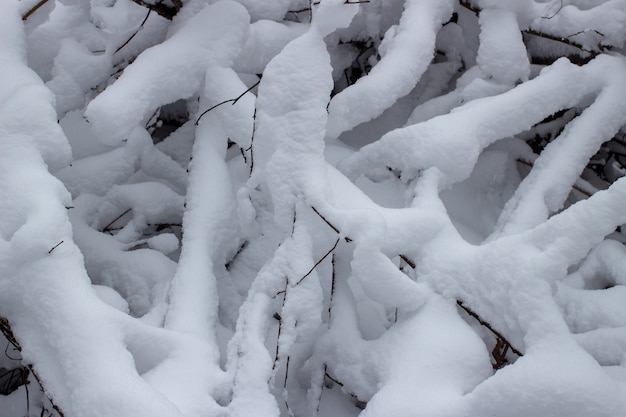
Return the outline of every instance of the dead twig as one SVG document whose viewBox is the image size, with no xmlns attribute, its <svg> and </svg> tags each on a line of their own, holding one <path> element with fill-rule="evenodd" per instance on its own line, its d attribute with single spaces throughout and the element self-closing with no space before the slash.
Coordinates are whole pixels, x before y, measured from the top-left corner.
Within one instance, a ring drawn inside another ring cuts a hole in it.
<svg viewBox="0 0 626 417">
<path fill-rule="evenodd" d="M 417 268 L 415 262 L 410 259 L 404 255 L 399 255 L 400 258 L 409 266 L 413 269 Z"/>
<path fill-rule="evenodd" d="M 278 333 L 276 343 L 275 356 L 272 368 L 274 371 L 278 362 L 280 349 L 280 338 L 282 330 L 282 318 L 279 313 L 276 313 L 272 316 L 279 321 Z M 287 276 L 285 279 L 285 289 L 278 294 L 284 293 L 283 302 L 282 301 L 281 313 L 284 308 L 286 300 L 287 294 L 288 282 L 289 280 Z"/>
<path fill-rule="evenodd" d="M 242 93 L 237 97 L 233 99 L 229 99 L 221 102 L 211 107 L 203 112 L 198 118 L 195 123 L 196 127 L 199 123 L 202 117 L 209 112 L 214 109 L 222 105 L 227 103 L 232 102 L 232 105 L 234 105 L 246 94 L 252 90 L 259 85 L 261 80 L 259 80 L 245 91 Z"/>
<path fill-rule="evenodd" d="M 42 0 L 39 2 L 29 10 L 26 12 L 22 18 L 23 21 L 25 21 L 34 13 L 40 8 L 48 2 L 48 0 Z"/>
<path fill-rule="evenodd" d="M 328 314 L 328 318 L 329 326 L 331 321 L 332 315 L 332 308 L 335 291 L 336 283 L 335 257 L 335 255 L 333 252 L 331 259 L 331 268 L 332 266 L 331 275 L 331 288 L 329 300 Z"/>
<path fill-rule="evenodd" d="M 327 220 L 316 208 L 312 206 L 312 210 L 330 227 L 338 234 L 340 234 L 340 230 Z"/>
<path fill-rule="evenodd" d="M 495 361 L 493 365 L 494 369 L 499 369 L 508 363 L 505 357 L 507 352 L 509 349 L 519 357 L 524 356 L 521 352 L 513 347 L 511 343 L 500 333 L 496 330 L 488 323 L 483 320 L 480 316 L 464 305 L 462 301 L 457 300 L 457 305 L 469 315 L 478 321 L 483 326 L 493 333 L 497 339 L 496 344 L 491 353 Z"/>
<path fill-rule="evenodd" d="M 179 12 L 182 7 L 182 0 L 171 0 L 172 6 L 169 6 L 160 1 L 155 4 L 148 3 L 143 0 L 131 0 L 135 3 L 141 6 L 145 7 L 154 11 L 159 15 L 171 21 L 175 15 Z"/>
<path fill-rule="evenodd" d="M 542 16 L 542 19 L 546 19 L 549 20 L 555 17 L 562 9 L 564 5 L 563 4 L 563 0 L 560 0 L 560 4 L 557 10 L 550 16 Z"/>
<path fill-rule="evenodd" d="M 105 226 L 102 230 L 103 234 L 112 230 L 111 227 L 114 223 L 120 219 L 125 215 L 129 213 L 129 212 L 133 209 L 129 208 Z"/>
<path fill-rule="evenodd" d="M 147 13 L 145 17 L 136 31 L 120 46 L 114 51 L 114 55 L 118 52 L 128 44 L 139 32 L 141 30 L 148 19 L 152 11 L 153 10 L 149 8 Z"/>
<path fill-rule="evenodd" d="M 62 239 L 61 241 L 51 248 L 48 252 L 48 254 L 50 254 L 59 246 L 63 243 L 65 242 Z"/>
<path fill-rule="evenodd" d="M 35 371 L 33 367 L 33 365 L 28 365 L 28 367 L 31 373 L 35 379 L 38 383 L 42 391 L 52 406 L 55 411 L 57 412 L 60 417 L 64 417 L 64 414 L 61 409 L 46 392 L 46 391 L 39 376 L 38 375 Z"/>
<path fill-rule="evenodd" d="M 12 329 L 8 320 L 4 317 L 0 317 L 0 331 L 11 345 L 18 351 L 21 352 L 22 348 L 13 334 Z"/>
<path fill-rule="evenodd" d="M 248 149 L 245 149 L 250 151 L 250 171 L 249 173 L 251 177 L 253 171 L 254 165 L 254 161 L 253 146 L 256 129 L 256 117 L 257 109 L 255 104 L 255 107 L 253 115 L 253 128 L 250 145 Z"/>
<path fill-rule="evenodd" d="M 579 192 L 589 198 L 593 195 L 593 192 L 588 191 L 579 186 L 575 184 L 573 184 L 571 188 Z M 517 162 L 532 168 L 535 165 L 531 162 L 521 158 L 517 158 L 516 160 Z"/>
<path fill-rule="evenodd" d="M 334 251 L 338 244 L 340 240 L 338 237 L 335 243 L 331 249 L 320 259 L 316 262 L 308 272 L 301 278 L 299 280 L 295 285 L 296 286 L 298 285 L 313 272 L 318 265 L 322 262 Z"/>
</svg>

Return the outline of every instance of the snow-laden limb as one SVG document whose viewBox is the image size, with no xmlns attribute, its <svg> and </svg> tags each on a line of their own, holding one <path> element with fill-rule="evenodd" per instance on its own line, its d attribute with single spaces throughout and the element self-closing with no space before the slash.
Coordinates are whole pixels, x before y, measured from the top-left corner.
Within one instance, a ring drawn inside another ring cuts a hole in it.
<svg viewBox="0 0 626 417">
<path fill-rule="evenodd" d="M 326 108 L 333 86 L 330 59 L 323 37 L 334 29 L 348 26 L 357 9 L 337 1 L 328 1 L 320 5 L 311 29 L 303 35 L 291 42 L 268 64 L 259 88 L 259 95 L 257 100 L 256 131 L 253 145 L 254 169 L 251 183 L 256 185 L 265 174 L 273 199 L 276 219 L 290 218 L 295 206 L 295 200 L 305 191 L 319 195 L 322 189 L 319 184 L 325 184 L 325 163 L 323 159 L 324 137 L 327 118 Z"/>
<path fill-rule="evenodd" d="M 586 51 L 596 51 L 607 46 L 622 47 L 626 39 L 626 2 L 622 0 L 608 0 L 585 5 L 569 4 L 563 2 L 552 1 L 547 5 L 535 1 L 533 19 L 530 25 L 531 29 L 568 40 L 577 43 Z"/>
<path fill-rule="evenodd" d="M 183 248 L 170 293 L 170 306 L 165 327 L 195 334 L 204 338 L 215 346 L 215 329 L 217 317 L 218 298 L 214 268 L 226 262 L 224 244 L 237 238 L 237 228 L 231 216 L 234 209 L 234 203 L 228 170 L 224 161 L 228 137 L 221 125 L 216 113 L 208 113 L 197 128 L 190 171 L 185 213 L 183 217 Z M 204 97 L 214 97 L 216 91 L 215 84 L 211 84 L 208 79 L 221 73 L 222 69 L 208 69 L 206 76 L 208 81 Z M 212 100 L 203 99 L 201 105 L 212 104 Z M 206 189 L 212 190 L 209 198 L 205 193 Z"/>
<path fill-rule="evenodd" d="M 56 122 L 56 115 L 54 109 L 54 97 L 41 81 L 37 74 L 26 65 L 26 44 L 20 19 L 15 6 L 7 7 L 3 10 L 0 20 L 0 26 L 2 30 L 3 47 L 0 51 L 0 64 L 3 68 L 3 75 L 0 84 L 0 125 L 2 129 L 3 136 L 11 132 L 18 135 L 24 135 L 24 142 L 29 142 L 38 147 L 44 160 L 51 170 L 55 171 L 67 164 L 70 158 L 70 150 L 62 131 Z"/>
<path fill-rule="evenodd" d="M 595 90 L 587 90 L 587 94 L 597 94 L 595 101 L 576 118 L 566 126 L 562 134 L 547 146 L 536 161 L 532 170 L 519 187 L 504 209 L 493 237 L 503 235 L 516 233 L 533 227 L 545 221 L 549 215 L 561 209 L 574 184 L 592 156 L 596 153 L 602 143 L 612 138 L 626 122 L 626 63 L 623 58 L 604 56 L 600 56 L 581 69 L 584 78 L 581 82 Z"/>
<path fill-rule="evenodd" d="M 501 139 L 512 136 L 525 130 L 557 111 L 576 105 L 582 98 L 596 90 L 599 80 L 591 79 L 584 83 L 586 73 L 581 68 L 561 59 L 546 69 L 536 78 L 500 95 L 474 100 L 447 114 L 413 125 L 391 131 L 376 142 L 363 148 L 343 164 L 343 168 L 352 178 L 364 173 L 377 176 L 388 175 L 387 167 L 400 170 L 405 178 L 413 178 L 422 170 L 432 166 L 439 168 L 443 172 L 442 188 L 463 180 L 469 176 L 481 151 L 489 145 Z M 581 85 L 573 90 L 570 85 Z"/>
<path fill-rule="evenodd" d="M 269 20 L 258 20 L 250 25 L 247 38 L 242 47 L 241 54 L 235 59 L 233 67 L 236 71 L 251 74 L 261 74 L 271 59 L 275 56 L 291 41 L 301 35 L 307 30 L 308 26 L 304 24 L 291 22 L 277 22 Z"/>
<path fill-rule="evenodd" d="M 389 29 L 385 35 L 385 48 L 381 52 L 382 58 L 369 74 L 335 96 L 330 102 L 327 129 L 327 137 L 336 139 L 341 133 L 349 130 L 380 115 L 400 98 L 408 94 L 415 86 L 433 58 L 436 35 L 442 23 L 446 21 L 452 13 L 453 2 L 449 0 L 407 0 L 399 25 Z"/>
<path fill-rule="evenodd" d="M 145 121 L 155 109 L 162 105 L 193 96 L 201 87 L 207 67 L 211 65 L 230 66 L 239 53 L 249 25 L 249 15 L 242 6 L 230 0 L 224 0 L 207 7 L 192 18 L 168 40 L 143 52 L 134 63 L 127 67 L 119 79 L 88 104 L 85 115 L 94 126 L 98 139 L 107 144 L 118 144 L 130 134 L 135 127 Z"/>
<path fill-rule="evenodd" d="M 299 226 L 298 219 L 303 215 L 293 214 L 296 209 L 303 210 L 302 200 L 306 191 L 319 196 L 323 190 L 326 164 L 323 159 L 324 136 L 326 121 L 326 107 L 332 88 L 332 69 L 323 36 L 338 27 L 347 27 L 355 13 L 354 9 L 337 1 L 321 3 L 317 16 L 326 17 L 319 24 L 314 23 L 308 32 L 289 43 L 267 66 L 259 88 L 257 103 L 257 128 L 253 145 L 254 169 L 249 187 L 254 188 L 266 179 L 272 200 L 278 230 L 286 231 L 294 227 L 292 236 L 287 237 L 257 275 L 241 308 L 234 335 L 230 343 L 227 367 L 233 378 L 233 396 L 229 408 L 236 417 L 254 414 L 271 416 L 280 414 L 275 397 L 271 395 L 268 381 L 274 375 L 269 350 L 264 346 L 271 313 L 271 301 L 280 291 L 284 291 L 286 316 L 281 319 L 285 324 L 285 334 L 279 338 L 278 367 L 287 366 L 286 358 L 292 350 L 295 336 L 304 331 L 306 338 L 310 338 L 320 320 L 321 305 L 316 274 L 306 275 L 306 269 L 313 263 L 307 230 Z M 296 352 L 296 365 L 307 359 Z M 299 316 L 303 326 L 299 329 L 294 328 Z"/>
<path fill-rule="evenodd" d="M 23 63 L 23 37 L 20 17 L 16 12 L 16 4 L 3 6 L 2 23 L 3 38 L 12 40 L 3 51 L 3 67 L 21 81 L 18 90 L 3 85 L 1 98 L 21 103 L 33 113 L 18 126 L 13 123 L 20 118 L 20 111 L 3 106 L 3 118 L 0 123 L 3 139 L 0 143 L 2 157 L 0 175 L 3 196 L 0 202 L 2 213 L 0 264 L 3 272 L 0 278 L 0 315 L 8 319 L 20 344 L 24 363 L 31 365 L 45 387 L 46 393 L 66 415 L 104 416 L 143 415 L 170 417 L 179 415 L 174 406 L 152 389 L 138 374 L 132 359 L 124 345 L 121 322 L 122 314 L 100 301 L 92 288 L 84 268 L 82 255 L 74 243 L 66 207 L 70 201 L 69 194 L 58 180 L 49 173 L 42 155 L 49 161 L 64 161 L 68 145 L 49 115 L 54 114 L 50 101 L 39 93 L 45 88 Z"/>
<path fill-rule="evenodd" d="M 519 81 L 527 81 L 530 74 L 530 64 L 517 21 L 516 16 L 511 10 L 481 10 L 479 21 L 481 26 L 480 41 L 477 59 L 477 63 L 486 78 L 492 78 L 501 83 L 512 85 Z"/>
</svg>

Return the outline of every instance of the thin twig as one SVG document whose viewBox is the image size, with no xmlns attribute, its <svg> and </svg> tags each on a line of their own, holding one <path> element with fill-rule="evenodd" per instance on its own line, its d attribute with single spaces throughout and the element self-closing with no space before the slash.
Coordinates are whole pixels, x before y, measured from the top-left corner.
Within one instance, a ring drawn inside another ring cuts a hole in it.
<svg viewBox="0 0 626 417">
<path fill-rule="evenodd" d="M 338 234 L 340 234 L 340 230 L 331 223 L 313 206 L 312 205 L 312 210 L 330 227 Z"/>
<path fill-rule="evenodd" d="M 133 209 L 129 208 L 113 220 L 103 228 L 102 232 L 107 232 L 111 230 L 110 227 L 117 221 L 132 210 Z"/>
<path fill-rule="evenodd" d="M 232 105 L 234 105 L 246 94 L 259 85 L 261 80 L 259 80 L 245 91 L 237 97 L 233 99 L 229 99 L 221 102 L 211 107 L 203 112 L 198 118 L 195 123 L 196 125 L 197 126 L 203 116 L 212 110 L 222 105 L 227 103 L 232 102 Z"/>
<path fill-rule="evenodd" d="M 280 345 L 280 338 L 282 330 L 282 317 L 278 313 L 278 317 L 279 324 L 277 338 L 276 343 L 275 356 L 272 368 L 273 371 L 275 369 L 278 362 L 279 357 Z M 285 279 L 285 289 L 281 292 L 285 294 L 284 295 L 281 309 L 281 313 L 284 308 L 286 302 L 288 283 L 289 280 L 287 276 Z M 273 317 L 276 318 L 276 315 Z"/>
<path fill-rule="evenodd" d="M 137 35 L 148 19 L 153 9 L 149 8 L 147 13 L 144 19 L 136 31 L 120 46 L 115 50 L 114 54 L 118 52 L 123 48 Z"/>
<path fill-rule="evenodd" d="M 40 378 L 33 368 L 33 365 L 28 365 L 28 367 L 30 371 L 36 380 L 52 406 L 54 410 L 58 413 L 60 417 L 64 417 L 64 413 L 61 411 L 60 407 L 56 405 L 52 398 L 47 394 L 43 384 Z"/>
<path fill-rule="evenodd" d="M 334 383 L 338 385 L 343 387 L 344 385 L 343 383 L 332 377 L 329 373 L 325 371 L 325 375 L 323 375 Z M 326 366 L 325 364 L 325 368 L 326 370 Z"/>
<path fill-rule="evenodd" d="M 569 40 L 568 37 L 575 35 L 570 35 L 567 37 L 562 37 L 541 32 L 531 29 L 528 29 L 521 31 L 527 34 L 562 43 L 580 50 L 581 51 L 589 54 L 593 57 L 597 56 L 600 52 L 606 49 L 603 45 L 598 45 L 598 51 L 594 50 L 590 50 L 586 48 L 581 44 L 577 42 Z"/>
<path fill-rule="evenodd" d="M 160 1 L 155 4 L 150 4 L 143 0 L 131 0 L 135 3 L 141 6 L 146 7 L 154 11 L 161 16 L 171 21 L 178 12 L 182 7 L 182 0 L 171 0 L 173 7 L 170 7 Z"/>
<path fill-rule="evenodd" d="M 524 355 L 520 351 L 515 349 L 511 343 L 500 333 L 496 330 L 488 323 L 483 320 L 480 316 L 464 305 L 462 301 L 457 300 L 457 304 L 468 314 L 477 320 L 481 325 L 485 327 L 489 330 L 496 336 L 504 342 L 509 345 L 511 350 L 520 357 Z"/>
<path fill-rule="evenodd" d="M 50 254 L 59 246 L 63 243 L 65 242 L 62 239 L 61 241 L 51 248 L 48 252 L 48 254 Z"/>
<path fill-rule="evenodd" d="M 11 345 L 20 353 L 22 349 L 19 343 L 13 334 L 12 329 L 8 320 L 4 317 L 0 317 L 0 331 Z"/>
<path fill-rule="evenodd" d="M 46 3 L 49 1 L 47 0 L 41 0 L 41 1 L 31 8 L 22 18 L 23 21 L 26 21 L 29 17 Z"/>
<path fill-rule="evenodd" d="M 254 165 L 254 159 L 253 146 L 256 129 L 256 117 L 257 109 L 255 104 L 255 107 L 253 115 L 253 129 L 251 139 L 250 146 L 248 149 L 250 152 L 250 175 L 251 177 L 253 171 Z"/>
<path fill-rule="evenodd" d="M 413 269 L 417 268 L 415 262 L 411 260 L 407 257 L 404 255 L 399 255 L 400 258 L 408 265 Z"/>
<path fill-rule="evenodd" d="M 571 188 L 579 192 L 589 198 L 593 195 L 593 193 L 584 189 L 576 184 L 573 184 Z M 531 168 L 535 165 L 531 162 L 521 158 L 517 158 L 516 161 Z"/>
<path fill-rule="evenodd" d="M 297 286 L 298 285 L 315 270 L 316 267 L 322 262 L 334 251 L 338 244 L 340 240 L 338 237 L 335 243 L 331 249 L 319 260 L 316 263 L 295 285 Z"/>
<path fill-rule="evenodd" d="M 333 252 L 331 259 L 331 288 L 329 300 L 328 314 L 328 318 L 329 326 L 332 318 L 332 309 L 334 296 L 335 292 L 336 282 L 335 257 L 335 255 Z"/>
<path fill-rule="evenodd" d="M 563 6 L 563 0 L 561 0 L 559 8 L 551 15 L 553 16 L 542 16 L 542 19 L 546 19 L 549 20 L 553 18 L 562 10 Z"/>
</svg>

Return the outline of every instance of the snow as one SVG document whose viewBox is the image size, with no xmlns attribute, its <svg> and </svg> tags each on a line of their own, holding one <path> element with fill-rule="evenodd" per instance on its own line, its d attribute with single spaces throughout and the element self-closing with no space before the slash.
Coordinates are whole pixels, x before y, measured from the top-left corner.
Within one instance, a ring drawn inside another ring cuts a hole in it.
<svg viewBox="0 0 626 417">
<path fill-rule="evenodd" d="M 442 1 L 428 0 L 407 0 L 398 29 L 390 29 L 385 36 L 392 36 L 387 52 L 369 74 L 331 99 L 329 107 L 329 118 L 327 126 L 327 137 L 336 138 L 342 133 L 349 130 L 380 115 L 398 99 L 406 95 L 417 83 L 432 59 L 436 33 L 440 24 L 447 21 L 452 12 L 452 2 L 447 0 Z"/>
<path fill-rule="evenodd" d="M 518 81 L 527 81 L 530 74 L 530 65 L 520 31 L 517 25 L 516 15 L 512 11 L 486 9 L 480 13 L 480 20 L 481 30 L 477 61 L 479 67 L 484 75 L 488 78 L 492 78 L 499 82 L 512 85 Z"/>
<path fill-rule="evenodd" d="M 246 35 L 249 23 L 249 16 L 243 7 L 231 0 L 224 0 L 205 8 L 191 19 L 186 25 L 164 42 L 144 51 L 130 67 L 126 69 L 118 81 L 108 88 L 88 105 L 85 115 L 93 125 L 99 140 L 106 144 L 117 145 L 128 136 L 137 125 L 142 123 L 159 106 L 173 102 L 181 98 L 189 98 L 198 90 L 203 80 L 206 69 L 209 65 L 219 65 L 230 66 L 237 55 Z"/>
<path fill-rule="evenodd" d="M 261 416 L 619 416 L 626 411 L 625 223 L 626 178 L 621 178 L 626 104 L 624 0 L 551 2 L 474 0 L 475 13 L 456 1 L 417 0 L 356 2 L 283 0 L 269 4 L 254 0 L 186 1 L 171 21 L 142 4 L 126 0 L 55 1 L 22 18 L 37 2 L 25 0 L 0 5 L 0 137 L 0 312 L 7 351 L 1 368 L 33 367 L 28 387 L 0 397 L 1 416 L 54 414 L 53 404 L 66 416 L 234 417 Z M 9 329 L 22 349 L 11 348 Z"/>
</svg>

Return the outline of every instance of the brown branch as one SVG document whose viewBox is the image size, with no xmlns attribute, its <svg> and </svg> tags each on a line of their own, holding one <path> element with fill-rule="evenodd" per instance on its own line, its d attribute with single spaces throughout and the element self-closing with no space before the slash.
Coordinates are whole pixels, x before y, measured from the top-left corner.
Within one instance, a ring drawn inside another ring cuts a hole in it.
<svg viewBox="0 0 626 417">
<path fill-rule="evenodd" d="M 331 223 L 313 206 L 312 205 L 312 210 L 330 227 L 338 234 L 340 234 L 340 230 Z"/>
<path fill-rule="evenodd" d="M 415 262 L 410 259 L 404 255 L 399 255 L 400 258 L 408 265 L 413 269 L 417 268 Z"/>
<path fill-rule="evenodd" d="M 457 300 L 457 304 L 461 308 L 468 314 L 477 320 L 481 325 L 485 327 L 493 333 L 496 337 L 502 341 L 501 343 L 506 343 L 514 353 L 520 357 L 524 356 L 519 350 L 515 349 L 507 339 L 500 333 L 496 330 L 488 323 L 483 320 L 480 316 L 464 305 L 462 301 Z"/>
<path fill-rule="evenodd" d="M 601 45 L 597 46 L 598 50 L 590 50 L 586 48 L 581 44 L 577 42 L 569 40 L 568 38 L 577 34 L 570 35 L 567 37 L 562 37 L 541 32 L 531 29 L 527 29 L 522 31 L 524 33 L 535 36 L 550 40 L 564 44 L 578 49 L 583 52 L 590 54 L 592 58 L 598 55 L 602 52 L 606 50 L 607 48 Z"/>
<path fill-rule="evenodd" d="M 340 238 L 338 238 L 333 246 L 322 258 L 317 261 L 315 265 L 295 284 L 297 286 L 314 271 L 316 267 L 320 264 L 334 251 L 338 244 L 340 240 Z"/>
<path fill-rule="evenodd" d="M 588 191 L 581 187 L 575 184 L 573 184 L 571 188 L 579 192 L 589 198 L 593 195 L 593 192 Z M 517 162 L 532 168 L 535 165 L 531 162 L 521 158 L 517 158 L 516 160 Z"/>
<path fill-rule="evenodd" d="M 148 19 L 152 11 L 153 10 L 149 8 L 147 13 L 144 19 L 136 31 L 120 46 L 114 51 L 114 54 L 118 52 L 128 44 L 129 44 L 132 39 L 137 35 Z"/>
<path fill-rule="evenodd" d="M 49 1 L 47 0 L 42 0 L 34 6 L 28 11 L 26 13 L 22 18 L 23 21 L 25 21 L 34 13 L 45 4 Z"/>
<path fill-rule="evenodd" d="M 0 317 L 0 331 L 11 345 L 18 351 L 21 352 L 22 349 L 20 345 L 14 335 L 8 319 L 4 318 L 5 317 Z"/>
<path fill-rule="evenodd" d="M 237 97 L 233 99 L 229 99 L 221 102 L 213 106 L 206 110 L 200 115 L 196 121 L 196 126 L 200 124 L 199 123 L 202 117 L 209 112 L 214 109 L 222 105 L 227 103 L 232 102 L 232 105 L 235 105 L 242 97 L 253 89 L 257 86 L 258 86 L 261 80 L 259 80 L 245 91 L 242 93 Z"/>
<path fill-rule="evenodd" d="M 113 229 L 110 229 L 110 227 L 117 221 L 132 210 L 133 209 L 129 208 L 113 220 L 102 229 L 102 232 L 108 232 Z"/>
<path fill-rule="evenodd" d="M 54 410 L 58 413 L 60 417 L 64 417 L 64 413 L 61 411 L 60 407 L 56 405 L 52 398 L 48 395 L 40 378 L 33 368 L 33 365 L 28 365 L 28 367 L 30 371 L 38 383 L 41 389 L 52 406 Z"/>
</svg>

